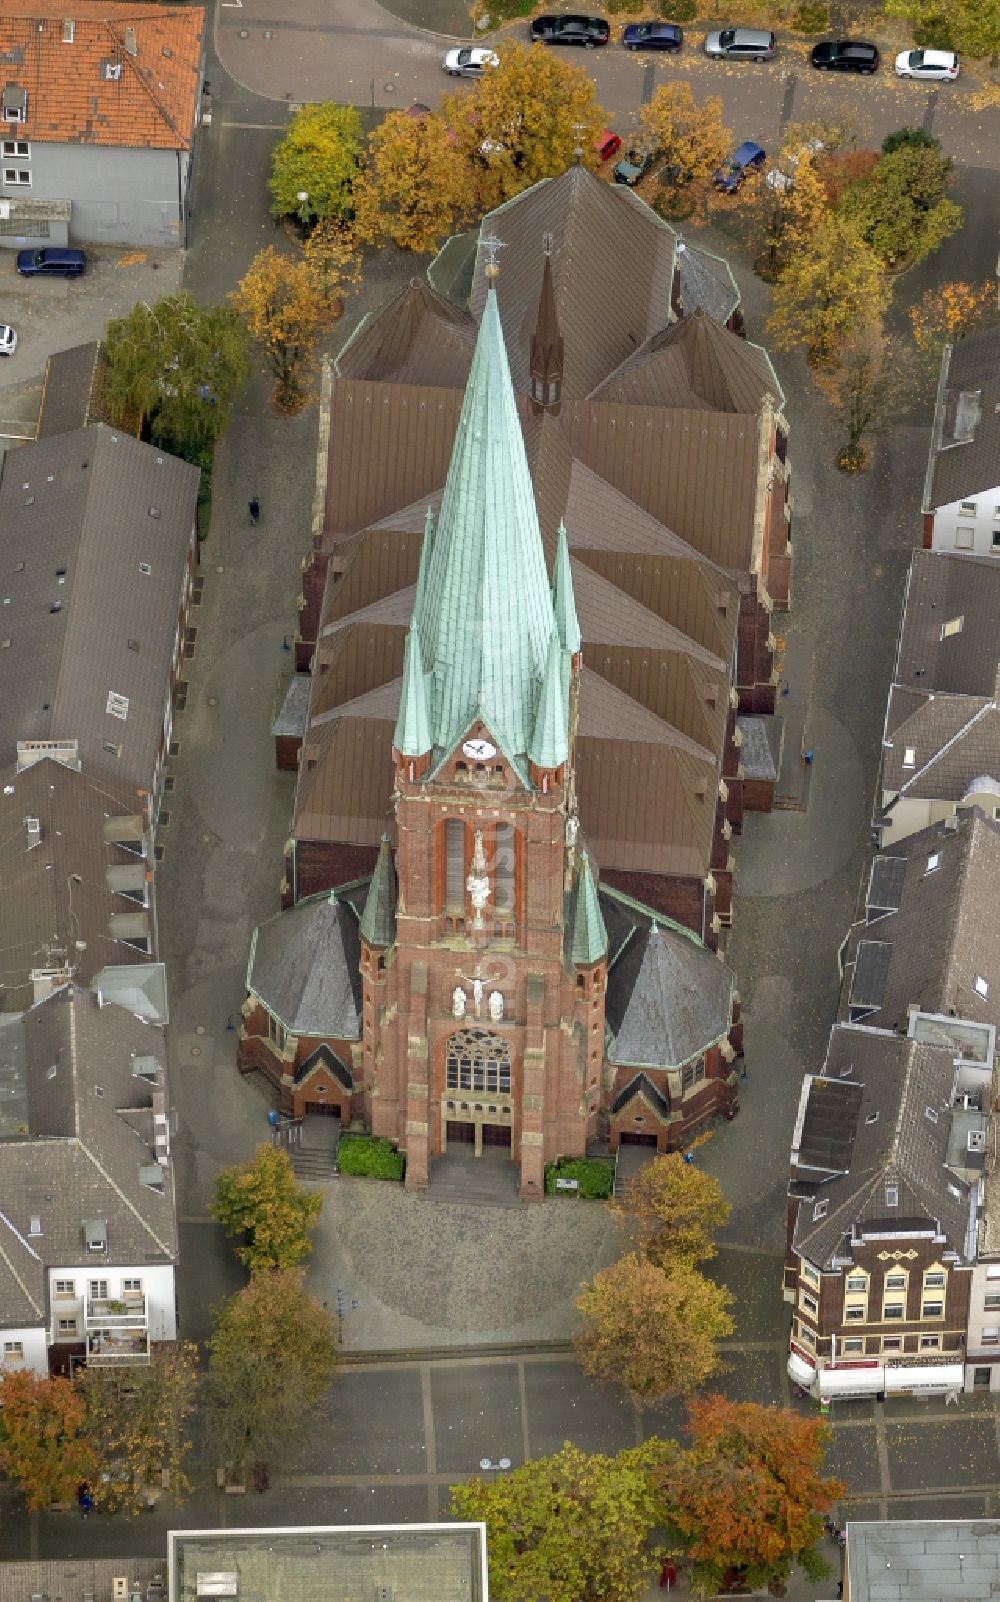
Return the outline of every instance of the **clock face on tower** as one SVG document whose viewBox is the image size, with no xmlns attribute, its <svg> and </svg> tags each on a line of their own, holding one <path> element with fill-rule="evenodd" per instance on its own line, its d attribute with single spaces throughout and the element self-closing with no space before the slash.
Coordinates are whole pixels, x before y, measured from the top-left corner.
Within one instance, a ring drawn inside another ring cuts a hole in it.
<svg viewBox="0 0 1000 1602">
<path fill-rule="evenodd" d="M 496 747 L 485 739 L 478 738 L 466 741 L 463 745 L 463 754 L 468 758 L 479 761 L 491 760 L 496 754 Z"/>
</svg>

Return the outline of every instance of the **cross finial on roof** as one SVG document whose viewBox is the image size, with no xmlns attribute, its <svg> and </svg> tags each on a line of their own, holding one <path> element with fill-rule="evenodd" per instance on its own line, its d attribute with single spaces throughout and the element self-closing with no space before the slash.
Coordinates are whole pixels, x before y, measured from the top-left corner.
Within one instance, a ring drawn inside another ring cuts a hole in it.
<svg viewBox="0 0 1000 1602">
<path fill-rule="evenodd" d="M 499 273 L 497 258 L 499 250 L 506 247 L 506 242 L 501 241 L 492 231 L 483 237 L 481 243 L 487 254 L 487 265 L 484 273 L 488 280 L 495 280 Z"/>
</svg>

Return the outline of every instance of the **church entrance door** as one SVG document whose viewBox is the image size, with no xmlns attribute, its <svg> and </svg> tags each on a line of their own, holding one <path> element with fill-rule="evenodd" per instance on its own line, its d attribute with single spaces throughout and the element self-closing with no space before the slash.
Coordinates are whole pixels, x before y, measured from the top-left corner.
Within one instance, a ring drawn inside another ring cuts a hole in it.
<svg viewBox="0 0 1000 1602">
<path fill-rule="evenodd" d="M 496 1125 L 484 1123 L 482 1129 L 482 1142 L 484 1146 L 492 1146 L 510 1149 L 512 1144 L 512 1130 L 510 1126 Z"/>
<path fill-rule="evenodd" d="M 475 1144 L 475 1126 L 473 1122 L 464 1122 L 448 1120 L 446 1126 L 446 1136 L 448 1144 L 457 1143 Z"/>
</svg>

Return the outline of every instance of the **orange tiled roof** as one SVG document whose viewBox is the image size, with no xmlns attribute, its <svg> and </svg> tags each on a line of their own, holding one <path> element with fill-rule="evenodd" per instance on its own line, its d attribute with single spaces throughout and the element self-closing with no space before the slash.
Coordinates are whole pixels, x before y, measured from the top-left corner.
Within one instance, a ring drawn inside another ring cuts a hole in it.
<svg viewBox="0 0 1000 1602">
<path fill-rule="evenodd" d="M 6 124 L 8 133 L 42 142 L 171 149 L 188 149 L 194 129 L 205 12 L 202 8 L 105 3 L 98 0 L 2 0 L 0 7 L 0 70 L 2 82 L 27 91 L 27 116 L 24 124 Z"/>
</svg>

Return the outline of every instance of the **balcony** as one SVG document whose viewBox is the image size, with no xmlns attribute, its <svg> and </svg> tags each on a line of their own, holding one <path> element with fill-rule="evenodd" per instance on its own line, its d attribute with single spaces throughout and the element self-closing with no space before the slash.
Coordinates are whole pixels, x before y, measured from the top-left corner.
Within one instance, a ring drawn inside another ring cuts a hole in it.
<svg viewBox="0 0 1000 1602">
<path fill-rule="evenodd" d="M 122 1330 L 99 1330 L 88 1333 L 86 1364 L 93 1366 L 131 1366 L 148 1365 L 151 1360 L 148 1333 L 144 1330 L 132 1333 Z"/>
<path fill-rule="evenodd" d="M 144 1331 L 149 1327 L 145 1294 L 133 1295 L 118 1299 L 114 1298 L 87 1299 L 85 1321 L 87 1331 L 120 1330 Z"/>
</svg>

